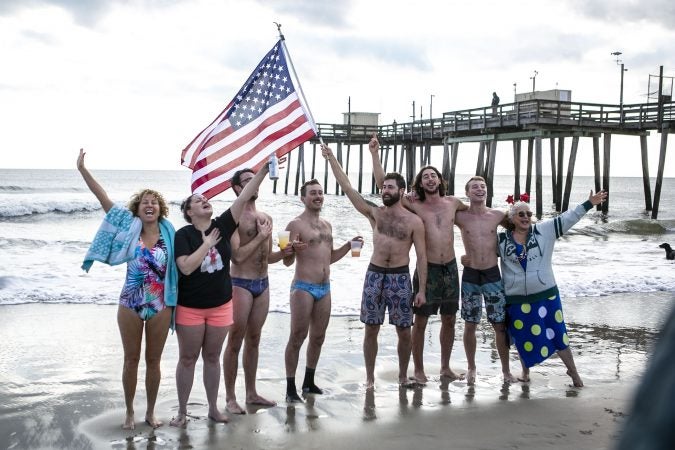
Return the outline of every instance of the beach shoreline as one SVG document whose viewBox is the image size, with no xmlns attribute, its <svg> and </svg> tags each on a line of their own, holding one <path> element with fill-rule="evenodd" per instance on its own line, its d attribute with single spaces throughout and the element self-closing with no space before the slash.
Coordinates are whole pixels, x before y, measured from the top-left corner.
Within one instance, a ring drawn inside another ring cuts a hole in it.
<svg viewBox="0 0 675 450">
<path fill-rule="evenodd" d="M 385 324 L 380 332 L 375 391 L 366 391 L 362 351 L 363 326 L 355 316 L 332 317 L 316 376 L 325 395 L 308 397 L 304 404 L 287 405 L 283 398 L 285 387 L 283 352 L 289 331 L 289 315 L 271 312 L 263 329 L 258 376 L 258 393 L 277 402 L 276 408 L 248 408 L 249 415 L 231 416 L 229 425 L 212 423 L 208 418 L 199 362 L 188 410 L 192 418 L 184 431 L 166 425 L 177 409 L 174 372 L 178 354 L 175 336 L 169 336 L 162 360 L 162 379 L 156 411 L 165 426 L 155 430 L 144 424 L 144 365 L 141 361 L 136 399 L 136 431 L 121 430 L 124 408 L 121 381 L 122 354 L 113 305 L 49 304 L 0 305 L 2 317 L 0 363 L 2 382 L 0 386 L 0 448 L 241 448 L 402 448 L 423 447 L 540 449 L 545 448 L 613 448 L 656 337 L 656 323 L 643 328 L 568 322 L 577 366 L 587 387 L 572 388 L 561 361 L 555 357 L 532 370 L 532 382 L 502 385 L 501 372 L 490 325 L 482 324 L 478 333 L 478 378 L 474 388 L 464 382 L 439 379 L 438 321 L 430 320 L 425 341 L 425 367 L 431 379 L 424 388 L 398 389 L 395 328 Z M 462 327 L 459 320 L 451 364 L 456 371 L 464 372 L 466 363 L 461 340 Z M 649 294 L 665 305 L 673 300 L 670 293 Z M 240 363 L 236 394 L 243 400 L 243 375 Z M 512 372 L 519 372 L 516 353 L 511 349 Z M 218 407 L 225 409 L 224 388 L 221 384 Z M 304 347 L 296 376 L 304 373 Z M 613 297 L 614 302 L 629 301 L 629 295 Z"/>
</svg>

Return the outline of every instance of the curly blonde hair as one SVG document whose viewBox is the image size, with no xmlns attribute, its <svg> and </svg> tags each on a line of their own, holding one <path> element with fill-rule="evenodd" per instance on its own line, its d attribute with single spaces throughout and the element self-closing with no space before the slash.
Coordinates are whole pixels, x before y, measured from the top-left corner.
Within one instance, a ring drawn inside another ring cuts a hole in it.
<svg viewBox="0 0 675 450">
<path fill-rule="evenodd" d="M 162 194 L 157 191 L 150 189 L 145 188 L 139 191 L 132 195 L 128 203 L 127 204 L 127 208 L 131 211 L 134 216 L 138 216 L 138 209 L 142 199 L 146 195 L 150 195 L 154 196 L 157 200 L 159 204 L 160 210 L 160 218 L 167 218 L 169 214 L 169 209 L 167 204 Z"/>
</svg>

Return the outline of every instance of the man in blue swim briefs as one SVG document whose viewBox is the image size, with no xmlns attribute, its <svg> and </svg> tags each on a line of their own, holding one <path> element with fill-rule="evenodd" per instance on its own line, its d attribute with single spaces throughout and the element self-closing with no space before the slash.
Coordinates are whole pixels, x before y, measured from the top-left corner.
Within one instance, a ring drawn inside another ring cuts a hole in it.
<svg viewBox="0 0 675 450">
<path fill-rule="evenodd" d="M 258 196 L 257 191 L 244 206 L 237 230 L 232 236 L 231 241 L 232 252 L 230 273 L 232 282 L 233 320 L 223 358 L 223 365 L 226 394 L 226 409 L 232 414 L 245 414 L 246 410 L 239 405 L 236 398 L 235 384 L 237 375 L 239 354 L 243 343 L 244 348 L 242 360 L 245 380 L 246 404 L 273 406 L 277 404 L 259 395 L 256 389 L 256 379 L 261 331 L 268 313 L 270 295 L 268 277 L 268 264 L 280 261 L 284 255 L 284 251 L 273 251 L 272 242 L 272 218 L 267 214 L 256 209 L 256 200 Z M 232 187 L 237 197 L 255 174 L 250 168 L 236 171 L 232 179 Z"/>
<path fill-rule="evenodd" d="M 296 391 L 295 379 L 300 350 L 309 332 L 309 339 L 306 352 L 306 370 L 302 388 L 304 394 L 322 394 L 322 390 L 314 383 L 314 376 L 330 316 L 331 306 L 330 281 L 330 265 L 343 257 L 351 250 L 350 240 L 337 248 L 333 248 L 332 225 L 320 216 L 324 199 L 322 185 L 314 179 L 303 184 L 300 193 L 301 200 L 304 205 L 304 211 L 289 223 L 286 229 L 290 232 L 291 244 L 286 247 L 287 251 L 283 259 L 285 265 L 290 267 L 295 261 L 295 274 L 291 286 L 290 300 L 291 320 L 291 327 L 289 339 L 285 352 L 285 362 L 287 382 L 286 402 L 303 402 Z M 360 236 L 353 238 L 363 240 Z"/>
<path fill-rule="evenodd" d="M 460 379 L 464 376 L 456 373 L 450 368 L 450 359 L 455 337 L 456 314 L 459 308 L 459 277 L 454 248 L 454 225 L 456 211 L 467 209 L 467 206 L 454 196 L 446 195 L 447 185 L 440 172 L 434 166 L 425 166 L 420 169 L 412 185 L 412 196 L 403 196 L 401 200 L 403 206 L 418 215 L 424 222 L 427 262 L 426 304 L 419 308 L 413 307 L 415 316 L 412 331 L 412 354 L 414 366 L 414 377 L 416 382 L 424 384 L 428 381 L 424 368 L 424 360 L 423 356 L 426 327 L 430 316 L 440 313 L 441 323 L 439 337 L 441 353 L 440 375 L 451 380 Z M 385 174 L 378 155 L 379 145 L 376 134 L 368 144 L 372 159 L 374 176 L 378 187 L 382 186 Z M 413 291 L 417 292 L 419 283 L 417 271 L 413 278 Z"/>
<path fill-rule="evenodd" d="M 329 162 L 337 181 L 356 209 L 368 219 L 373 230 L 373 253 L 365 279 L 361 307 L 361 320 L 365 325 L 363 349 L 366 368 L 366 389 L 373 389 L 375 384 L 374 370 L 378 347 L 377 338 L 385 317 L 385 310 L 389 309 L 389 322 L 397 327 L 399 369 L 398 380 L 401 386 L 415 385 L 408 380 L 407 372 L 411 351 L 411 329 L 413 322 L 412 306 L 421 307 L 425 302 L 427 267 L 424 226 L 421 219 L 402 206 L 401 199 L 405 192 L 405 181 L 399 173 L 385 174 L 382 186 L 382 200 L 385 205 L 379 207 L 367 202 L 361 196 L 353 187 L 329 147 L 322 145 L 322 154 Z M 414 296 L 414 303 L 409 266 L 409 252 L 414 243 L 417 257 L 417 267 L 420 284 L 419 292 Z"/>
<path fill-rule="evenodd" d="M 476 350 L 476 330 L 480 321 L 484 301 L 487 318 L 494 330 L 496 347 L 500 360 L 504 383 L 516 382 L 510 371 L 509 362 L 509 347 L 506 329 L 506 299 L 497 260 L 497 226 L 504 220 L 506 212 L 486 207 L 487 189 L 485 179 L 476 175 L 466 183 L 465 190 L 471 206 L 466 210 L 456 212 L 455 223 L 460 228 L 466 253 L 462 260 L 464 267 L 462 279 L 462 294 L 461 315 L 465 322 L 463 340 L 468 363 L 466 378 L 468 386 L 475 384 L 476 374 L 475 354 Z"/>
</svg>

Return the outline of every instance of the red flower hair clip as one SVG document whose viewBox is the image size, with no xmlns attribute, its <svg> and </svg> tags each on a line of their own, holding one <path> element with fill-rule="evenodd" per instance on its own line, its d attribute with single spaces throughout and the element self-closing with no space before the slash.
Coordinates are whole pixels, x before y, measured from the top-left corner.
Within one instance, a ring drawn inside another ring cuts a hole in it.
<svg viewBox="0 0 675 450">
<path fill-rule="evenodd" d="M 529 203 L 530 197 L 529 193 L 524 193 L 519 195 L 519 201 Z M 513 205 L 515 201 L 513 195 L 508 195 L 506 199 L 506 202 Z"/>
</svg>

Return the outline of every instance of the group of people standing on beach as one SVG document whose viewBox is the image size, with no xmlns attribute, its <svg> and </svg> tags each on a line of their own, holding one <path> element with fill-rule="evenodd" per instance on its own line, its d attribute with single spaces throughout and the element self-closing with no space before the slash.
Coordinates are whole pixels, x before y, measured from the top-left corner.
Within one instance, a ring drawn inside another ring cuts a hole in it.
<svg viewBox="0 0 675 450">
<path fill-rule="evenodd" d="M 135 428 L 134 402 L 143 333 L 145 338 L 147 408 L 144 421 L 153 428 L 163 425 L 154 414 L 160 379 L 160 360 L 169 329 L 175 327 L 179 348 L 176 381 L 179 408 L 170 425 L 181 427 L 187 426 L 187 407 L 197 360 L 201 354 L 209 419 L 227 423 L 228 418 L 217 406 L 223 345 L 229 333 L 223 359 L 227 411 L 232 414 L 246 414 L 236 397 L 235 385 L 241 348 L 247 404 L 273 406 L 277 403 L 258 395 L 256 388 L 258 349 L 269 306 L 268 265 L 281 261 L 286 266 L 296 265 L 290 293 L 290 334 L 285 353 L 287 403 L 302 402 L 294 382 L 301 348 L 308 339 L 303 394 L 322 394 L 314 379 L 331 312 L 330 265 L 348 254 L 352 241 L 364 242 L 361 235 L 334 248 L 332 225 L 320 216 L 324 200 L 322 185 L 314 179 L 302 184 L 300 198 L 305 210 L 286 226 L 291 242 L 276 251 L 272 241 L 273 218 L 256 208 L 258 189 L 269 169 L 265 163 L 257 173 L 250 169 L 236 171 L 231 184 L 237 197 L 228 209 L 214 219 L 211 203 L 202 194 L 190 194 L 180 206 L 187 225 L 176 231 L 168 220 L 168 206 L 160 193 L 146 188 L 133 196 L 126 207 L 115 205 L 84 165 L 85 152 L 81 149 L 76 166 L 106 214 L 82 265 L 87 271 L 95 260 L 113 265 L 127 262 L 126 278 L 120 297 L 117 318 L 124 351 L 123 384 L 126 408 L 125 429 Z M 383 207 L 365 200 L 353 187 L 329 147 L 321 146 L 336 179 L 356 210 L 365 216 L 373 228 L 373 251 L 363 285 L 360 318 L 365 327 L 363 346 L 367 389 L 374 388 L 379 331 L 388 310 L 390 324 L 395 325 L 398 339 L 399 385 L 406 387 L 427 383 L 423 355 L 425 330 L 429 317 L 440 313 L 441 378 L 466 379 L 468 386 L 476 383 L 476 331 L 484 308 L 494 331 L 504 382 L 529 381 L 529 368 L 558 352 L 575 386 L 584 386 L 574 364 L 551 263 L 554 243 L 593 207 L 606 199 L 606 192 L 591 194 L 586 202 L 550 220 L 534 224 L 528 202 L 515 202 L 506 212 L 486 207 L 487 189 L 484 178 L 472 177 L 465 186 L 469 205 L 446 193 L 446 184 L 437 168 L 424 166 L 416 176 L 410 193 L 406 193 L 406 182 L 399 173 L 384 173 L 378 154 L 379 144 L 375 134 L 369 144 L 376 183 L 381 192 Z M 461 316 L 465 323 L 463 339 L 468 365 L 466 374 L 458 374 L 449 367 L 461 294 Z M 454 224 L 460 228 L 465 250 L 461 283 L 454 251 Z M 517 347 L 523 370 L 519 377 L 512 377 L 509 366 L 509 342 Z M 409 272 L 410 250 L 415 247 L 416 265 L 413 278 Z M 411 354 L 414 366 L 413 377 L 407 377 Z"/>
</svg>

